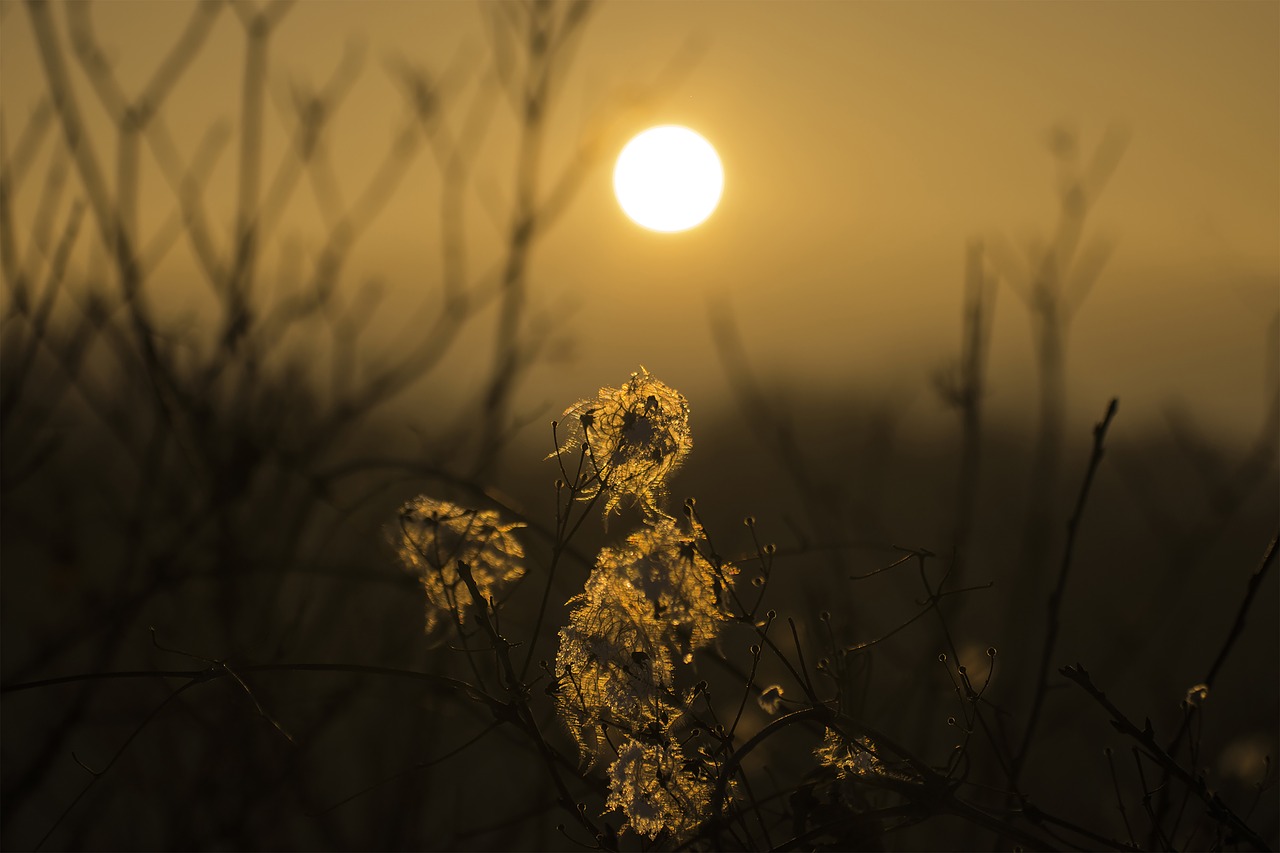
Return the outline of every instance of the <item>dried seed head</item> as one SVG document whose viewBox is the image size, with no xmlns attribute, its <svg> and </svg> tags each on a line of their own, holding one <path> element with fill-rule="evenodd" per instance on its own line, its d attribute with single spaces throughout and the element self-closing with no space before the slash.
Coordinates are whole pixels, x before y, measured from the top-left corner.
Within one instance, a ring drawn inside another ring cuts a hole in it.
<svg viewBox="0 0 1280 853">
<path fill-rule="evenodd" d="M 664 733 L 683 713 L 683 704 L 693 699 L 676 694 L 676 665 L 691 662 L 694 651 L 710 643 L 729 616 L 725 587 L 737 573 L 730 564 L 714 569 L 696 546 L 703 533 L 696 524 L 685 530 L 671 518 L 662 518 L 631 535 L 622 547 L 602 549 L 582 594 L 569 601 L 573 607 L 568 624 L 561 631 L 556 667 L 568 686 L 559 692 L 558 708 L 579 745 L 584 761 L 591 764 L 601 752 L 600 725 L 607 720 L 627 720 L 635 732 L 650 730 L 656 735 Z"/>
<path fill-rule="evenodd" d="M 418 576 L 427 596 L 426 623 L 428 632 L 432 632 L 449 611 L 465 613 L 471 605 L 470 591 L 457 572 L 458 562 L 467 563 L 481 597 L 489 599 L 503 586 L 521 577 L 525 571 L 520 562 L 524 555 L 521 545 L 511 532 L 524 525 L 502 523 L 495 511 L 480 511 L 424 496 L 420 496 L 402 506 L 397 521 L 387 527 L 387 535 L 404 568 Z"/>
<path fill-rule="evenodd" d="M 594 399 L 581 401 L 565 410 L 564 421 L 571 425 L 553 456 L 579 449 L 583 451 L 592 476 L 579 493 L 580 499 L 589 500 L 602 493 L 606 496 L 604 511 L 606 516 L 615 511 L 623 499 L 636 503 L 650 516 L 662 516 L 660 505 L 667 497 L 666 479 L 680 466 L 692 447 L 688 404 L 683 395 L 656 379 L 642 367 L 621 388 L 603 387 Z"/>
<path fill-rule="evenodd" d="M 884 774 L 883 766 L 877 754 L 875 742 L 865 737 L 854 740 L 847 740 L 833 729 L 827 729 L 823 744 L 814 752 L 821 763 L 836 770 L 838 776 L 843 779 L 855 776 L 864 777 Z"/>
<path fill-rule="evenodd" d="M 714 786 L 714 776 L 700 755 L 685 757 L 678 741 L 673 740 L 663 744 L 643 743 L 630 737 L 621 746 L 609 772 L 609 794 L 606 809 L 620 808 L 627 817 L 629 826 L 638 834 L 654 839 L 665 830 L 677 839 L 695 829 L 707 815 Z"/>
<path fill-rule="evenodd" d="M 781 708 L 783 700 L 783 688 L 778 685 L 771 685 L 763 690 L 757 700 L 760 707 L 767 713 L 775 716 Z"/>
</svg>

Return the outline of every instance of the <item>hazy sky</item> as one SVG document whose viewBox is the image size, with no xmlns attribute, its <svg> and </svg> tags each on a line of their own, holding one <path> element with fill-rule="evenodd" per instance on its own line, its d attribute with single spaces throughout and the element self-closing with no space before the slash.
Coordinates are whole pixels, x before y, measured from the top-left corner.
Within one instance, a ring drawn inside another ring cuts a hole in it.
<svg viewBox="0 0 1280 853">
<path fill-rule="evenodd" d="M 984 2 L 606 3 L 591 20 L 553 112 L 546 160 L 555 173 L 597 115 L 623 118 L 565 214 L 534 250 L 531 299 L 572 343 L 568 359 L 538 373 L 527 404 L 577 397 L 643 364 L 695 401 L 727 402 L 708 329 L 708 301 L 726 298 L 735 309 L 755 366 L 780 381 L 822 384 L 898 400 L 919 419 L 945 417 L 928 392 L 929 373 L 957 352 L 964 246 L 974 236 L 1018 246 L 1051 230 L 1055 213 L 1055 170 L 1047 143 L 1049 127 L 1062 122 L 1077 131 L 1087 154 L 1110 126 L 1127 128 L 1131 142 L 1088 227 L 1117 241 L 1114 256 L 1071 330 L 1071 400 L 1081 419 L 1096 419 L 1109 395 L 1118 394 L 1133 418 L 1156 418 L 1168 400 L 1183 399 L 1201 420 L 1243 437 L 1256 429 L 1262 414 L 1268 328 L 1280 307 L 1280 3 L 1214 2 L 1004 3 Z M 385 65 L 395 55 L 443 74 L 446 112 L 457 127 L 485 66 L 488 44 L 482 14 L 469 3 L 300 2 L 285 20 L 271 49 L 273 103 L 284 103 L 291 80 L 322 84 L 354 39 L 364 46 L 364 67 L 338 117 L 330 149 L 347 198 L 367 180 L 403 114 L 403 100 Z M 723 205 L 704 226 L 683 234 L 659 236 L 630 224 L 611 197 L 610 166 L 627 135 L 661 122 L 687 124 L 718 147 L 727 173 Z M 349 269 L 353 283 L 377 275 L 388 285 L 388 319 L 439 281 L 439 171 L 425 150 L 392 202 L 363 239 Z M 223 13 L 204 52 L 166 106 L 166 121 L 188 148 L 217 119 L 235 117 L 242 38 L 234 15 Z M 185 20 L 188 4 L 120 0 L 93 6 L 100 38 L 128 91 L 136 90 Z M 511 199 L 510 112 L 499 104 L 469 189 L 473 271 L 492 265 L 492 211 Z M 993 352 L 994 408 L 1014 415 L 1031 411 L 1031 342 L 1026 312 L 1010 289 L 1001 287 Z M 44 87 L 25 9 L 5 0 L 0 25 L 0 107 L 11 139 Z M 188 303 L 189 255 L 176 250 L 154 279 L 171 307 Z M 304 190 L 278 235 L 315 247 L 320 220 Z M 144 177 L 143 229 L 154 228 L 170 205 L 162 180 Z M 490 352 L 487 337 L 450 364 L 460 377 L 482 372 Z M 210 210 L 229 223 L 230 188 L 215 180 L 208 189 Z M 268 163 L 282 151 L 286 125 L 271 106 Z M 235 145 L 229 145 L 216 175 L 233 175 Z M 651 95 L 641 108 L 621 109 L 637 90 Z M 103 136 L 99 157 L 110 163 L 110 137 Z"/>
</svg>

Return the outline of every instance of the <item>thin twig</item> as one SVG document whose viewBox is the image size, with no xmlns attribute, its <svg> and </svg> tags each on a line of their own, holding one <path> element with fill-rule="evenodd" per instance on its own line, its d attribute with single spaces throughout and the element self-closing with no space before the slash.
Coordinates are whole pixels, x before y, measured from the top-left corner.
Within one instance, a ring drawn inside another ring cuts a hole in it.
<svg viewBox="0 0 1280 853">
<path fill-rule="evenodd" d="M 509 703 L 503 705 L 504 716 L 513 719 L 533 740 L 560 795 L 559 802 L 563 809 L 573 815 L 577 822 L 595 838 L 603 838 L 600 831 L 586 814 L 584 809 L 578 807 L 561 774 L 553 755 L 553 751 L 543 736 L 529 706 L 527 685 L 518 677 L 510 655 L 511 643 L 497 631 L 489 615 L 490 603 L 481 593 L 467 564 L 460 560 L 457 564 L 458 573 L 468 588 L 477 617 L 493 645 L 494 652 L 506 677 L 506 686 L 511 698 Z"/>
<path fill-rule="evenodd" d="M 116 763 L 128 747 L 149 725 L 169 703 L 188 689 L 201 682 L 200 678 L 193 678 L 169 693 L 164 700 L 155 707 L 130 734 L 101 770 L 92 770 L 76 757 L 75 761 L 83 768 L 91 774 L 91 779 L 61 813 L 33 849 L 39 850 L 75 807 Z"/>
<path fill-rule="evenodd" d="M 1280 534 L 1272 538 L 1258 567 L 1249 578 L 1245 595 L 1237 611 L 1236 616 L 1220 649 L 1202 683 L 1207 690 L 1212 687 L 1222 667 L 1244 629 L 1246 617 L 1257 591 L 1270 567 L 1276 562 L 1277 546 Z M 1198 708 L 1193 705 L 1185 708 L 1181 724 L 1164 751 L 1174 756 L 1188 731 L 1193 717 L 1199 717 Z M 1170 803 L 1166 773 L 1155 811 L 1156 819 L 1162 822 L 1168 810 Z"/>
<path fill-rule="evenodd" d="M 443 762 L 459 754 L 478 742 L 501 725 L 501 721 L 497 720 L 489 723 L 476 734 L 459 745 L 432 759 L 421 761 L 386 777 L 351 794 L 323 809 L 322 813 L 331 812 L 355 800 L 372 792 L 380 787 L 416 771 L 427 769 Z"/>
<path fill-rule="evenodd" d="M 432 673 L 370 665 L 333 663 L 271 663 L 241 666 L 236 669 L 241 673 L 283 671 L 308 672 L 341 672 L 376 675 L 419 680 L 450 693 L 457 693 L 496 709 L 502 709 L 502 703 L 465 682 Z M 102 679 L 176 678 L 184 678 L 203 682 L 231 676 L 229 671 L 220 665 L 198 670 L 155 670 L 84 673 L 0 686 L 0 695 L 68 683 Z"/>
<path fill-rule="evenodd" d="M 1067 521 L 1067 537 L 1056 586 L 1049 599 L 1047 628 L 1032 706 L 1021 745 L 1014 759 L 1012 780 L 1015 784 L 1026 762 L 1047 694 L 1050 666 L 1060 627 L 1061 606 L 1072 562 L 1078 530 L 1093 480 L 1104 454 L 1103 443 L 1108 429 L 1117 411 L 1118 400 L 1112 399 L 1101 422 L 1094 426 L 1093 449 L 1072 516 Z"/>
<path fill-rule="evenodd" d="M 1116 796 L 1117 806 L 1121 816 L 1131 845 L 1136 848 L 1138 846 L 1130 823 L 1121 790 L 1117 772 L 1115 766 L 1111 749 L 1107 747 L 1104 751 Z"/>
<path fill-rule="evenodd" d="M 1239 607 L 1234 621 L 1220 650 L 1203 681 L 1206 686 L 1211 688 L 1233 647 L 1243 632 L 1247 614 L 1267 572 L 1276 561 L 1277 553 L 1277 544 L 1280 539 L 1280 534 L 1272 537 L 1261 563 L 1249 579 L 1245 596 Z M 1176 742 L 1170 749 L 1176 748 Z M 1185 722 L 1182 731 L 1186 729 Z"/>
<path fill-rule="evenodd" d="M 1166 774 L 1183 782 L 1207 807 L 1210 815 L 1230 828 L 1240 839 L 1258 850 L 1269 850 L 1266 842 L 1228 807 L 1216 793 L 1210 791 L 1204 778 L 1186 770 L 1158 744 L 1149 719 L 1139 729 L 1092 681 L 1088 672 L 1077 663 L 1058 670 L 1062 675 L 1082 688 L 1109 713 L 1113 727 L 1139 744 L 1143 753 L 1160 766 Z M 1153 814 L 1153 825 L 1159 827 L 1158 821 Z"/>
</svg>

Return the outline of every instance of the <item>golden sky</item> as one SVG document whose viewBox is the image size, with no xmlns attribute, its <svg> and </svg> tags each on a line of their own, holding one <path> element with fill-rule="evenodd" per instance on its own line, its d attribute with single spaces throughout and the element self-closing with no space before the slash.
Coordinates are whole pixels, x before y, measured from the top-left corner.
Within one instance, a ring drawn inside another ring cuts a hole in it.
<svg viewBox="0 0 1280 853">
<path fill-rule="evenodd" d="M 591 18 L 551 115 L 545 157 L 548 174 L 558 173 L 597 118 L 615 116 L 616 129 L 562 217 L 534 248 L 530 303 L 567 342 L 559 358 L 534 374 L 523 405 L 548 412 L 643 365 L 702 405 L 728 403 L 709 331 L 708 305 L 725 300 L 734 308 L 755 367 L 778 383 L 823 385 L 895 400 L 920 421 L 947 417 L 928 389 L 930 373 L 957 353 L 965 244 L 974 236 L 1019 247 L 1050 231 L 1055 213 L 1055 171 L 1047 140 L 1058 123 L 1076 130 L 1087 154 L 1111 127 L 1128 131 L 1129 148 L 1089 219 L 1090 230 L 1115 240 L 1114 255 L 1071 329 L 1071 406 L 1080 421 L 1095 420 L 1112 394 L 1135 420 L 1155 420 L 1169 401 L 1181 398 L 1200 420 L 1242 438 L 1255 432 L 1263 413 L 1265 367 L 1277 355 L 1266 335 L 1280 305 L 1280 6 L 1273 2 L 910 2 L 605 3 Z M 289 86 L 323 84 L 350 45 L 360 45 L 364 65 L 338 115 L 329 148 L 340 189 L 349 200 L 372 173 L 403 115 L 403 98 L 387 69 L 394 56 L 441 74 L 447 120 L 459 128 L 487 61 L 489 44 L 481 8 L 471 3 L 312 0 L 293 7 L 272 42 L 267 167 L 284 151 Z M 628 222 L 611 196 L 611 162 L 629 134 L 662 123 L 687 124 L 717 146 L 727 174 L 722 205 L 705 225 L 681 235 L 655 235 Z M 351 258 L 349 283 L 379 278 L 388 295 L 376 329 L 400 330 L 409 306 L 439 286 L 439 169 L 425 148 Z M 210 40 L 164 109 L 178 144 L 191 149 L 214 121 L 235 119 L 243 37 L 233 14 L 223 12 Z M 92 7 L 98 36 L 126 91 L 136 91 L 187 18 L 188 3 L 117 1 Z M 472 271 L 493 265 L 512 191 L 512 113 L 500 102 L 475 160 L 468 196 Z M 45 86 L 25 8 L 5 0 L 0 21 L 0 106 L 9 145 Z M 1031 340 L 1026 312 L 1010 289 L 1001 287 L 993 346 L 993 411 L 1021 418 L 1031 411 Z M 174 312 L 192 311 L 190 254 L 180 248 L 156 271 L 157 300 Z M 317 246 L 323 221 L 306 189 L 299 191 L 277 235 L 279 245 Z M 236 146 L 229 143 L 205 195 L 214 219 L 229 225 Z M 493 321 L 484 318 L 483 332 L 449 363 L 454 378 L 484 374 Z M 162 180 L 143 173 L 142 231 L 157 227 L 173 200 Z M 113 153 L 109 127 L 82 76 L 78 93 L 108 164 Z M 18 210 L 31 210 L 33 179 Z"/>
</svg>

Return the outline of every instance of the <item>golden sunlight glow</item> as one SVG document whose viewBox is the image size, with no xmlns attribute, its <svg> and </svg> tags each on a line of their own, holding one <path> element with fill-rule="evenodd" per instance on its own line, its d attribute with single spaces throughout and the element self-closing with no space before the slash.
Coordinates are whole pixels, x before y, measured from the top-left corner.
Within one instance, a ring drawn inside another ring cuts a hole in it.
<svg viewBox="0 0 1280 853">
<path fill-rule="evenodd" d="M 707 219 L 718 205 L 724 185 L 724 173 L 719 157 L 710 143 L 696 132 L 682 126 L 668 125 L 651 128 L 634 137 L 623 149 L 616 163 L 613 180 L 616 197 L 627 216 L 642 227 L 661 232 L 677 232 L 693 228 Z"/>
</svg>

